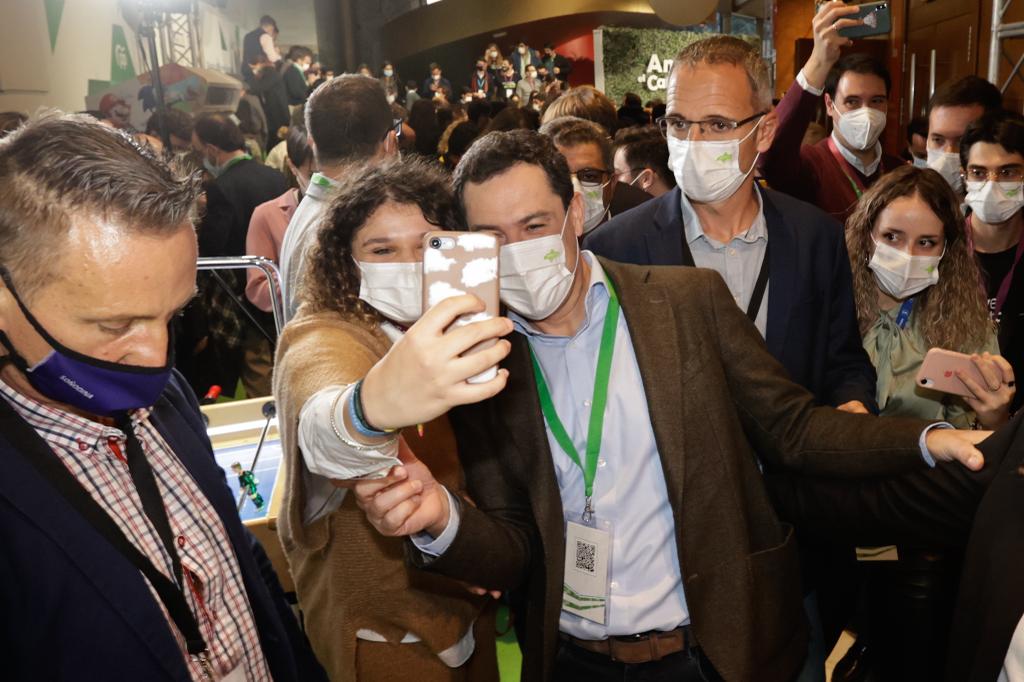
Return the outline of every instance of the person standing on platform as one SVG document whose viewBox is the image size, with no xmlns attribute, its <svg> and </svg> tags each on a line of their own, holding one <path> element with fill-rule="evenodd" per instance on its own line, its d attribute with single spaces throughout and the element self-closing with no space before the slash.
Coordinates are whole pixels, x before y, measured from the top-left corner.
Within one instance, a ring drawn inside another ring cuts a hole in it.
<svg viewBox="0 0 1024 682">
<path fill-rule="evenodd" d="M 1024 253 L 1024 142 L 1024 116 L 1009 112 L 998 112 L 987 115 L 968 126 L 960 146 L 967 193 L 966 202 L 971 211 L 966 220 L 970 238 L 983 275 L 990 313 L 997 326 L 1000 351 L 1013 368 L 1015 376 L 1024 376 L 1024 268 L 1019 267 Z M 1018 411 L 1023 401 L 1019 392 L 1011 406 L 1012 413 Z"/>
<path fill-rule="evenodd" d="M 47 114 L 0 141 L 0 468 L 0 577 L 0 629 L 4 634 L 4 680 L 137 680 L 283 682 L 327 679 L 312 655 L 264 551 L 240 521 L 232 489 L 216 461 L 193 393 L 173 366 L 171 322 L 195 295 L 197 244 L 193 221 L 198 189 L 196 180 L 180 178 L 127 137 L 85 117 Z"/>
<path fill-rule="evenodd" d="M 885 153 L 879 140 L 885 129 L 891 81 L 888 70 L 874 58 L 864 54 L 850 54 L 840 59 L 840 48 L 853 42 L 839 34 L 839 30 L 862 23 L 848 17 L 857 13 L 857 7 L 835 0 L 821 6 L 812 23 L 814 42 L 812 54 L 776 109 L 778 124 L 772 147 L 761 157 L 761 171 L 770 187 L 817 206 L 840 221 L 845 221 L 864 191 L 886 172 L 905 164 L 905 160 Z M 832 119 L 833 129 L 830 136 L 813 145 L 801 145 L 809 124 L 814 120 L 822 93 L 828 116 Z"/>
</svg>

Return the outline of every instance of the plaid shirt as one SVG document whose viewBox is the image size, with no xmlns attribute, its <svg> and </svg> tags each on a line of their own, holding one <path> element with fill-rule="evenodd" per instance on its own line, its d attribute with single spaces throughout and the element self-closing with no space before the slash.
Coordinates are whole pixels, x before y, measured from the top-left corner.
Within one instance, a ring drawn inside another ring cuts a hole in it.
<svg viewBox="0 0 1024 682">
<path fill-rule="evenodd" d="M 241 665 L 245 681 L 271 681 L 238 563 L 226 531 L 213 506 L 149 420 L 149 409 L 134 412 L 132 422 L 138 439 L 151 466 L 163 499 L 185 573 L 186 598 L 209 648 L 214 671 L 223 676 Z M 124 457 L 127 448 L 124 434 L 118 429 L 37 402 L 17 392 L 0 379 L 0 394 L 38 433 L 80 483 L 119 526 L 124 535 L 164 574 L 174 580 L 171 560 L 157 532 L 145 514 Z M 151 585 L 154 598 L 164 614 L 194 680 L 204 680 L 202 668 L 189 659 L 185 642 Z"/>
</svg>

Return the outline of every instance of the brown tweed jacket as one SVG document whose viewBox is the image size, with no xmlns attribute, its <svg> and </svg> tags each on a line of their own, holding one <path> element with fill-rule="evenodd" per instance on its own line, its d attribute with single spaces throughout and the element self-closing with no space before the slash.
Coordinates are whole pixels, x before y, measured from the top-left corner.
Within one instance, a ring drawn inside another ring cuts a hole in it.
<svg viewBox="0 0 1024 682">
<path fill-rule="evenodd" d="M 782 367 L 767 351 L 756 329 L 736 305 L 717 272 L 692 268 L 624 265 L 600 260 L 617 289 L 641 373 L 676 524 L 676 539 L 693 629 L 699 644 L 725 680 L 791 680 L 806 655 L 807 628 L 803 614 L 798 560 L 792 527 L 779 521 L 767 494 L 754 452 L 777 466 L 801 472 L 842 477 L 876 476 L 925 468 L 917 443 L 925 422 L 848 414 L 815 405 L 811 394 L 788 379 Z M 470 493 L 477 506 L 462 505 L 460 529 L 447 552 L 431 562 L 410 548 L 412 562 L 486 588 L 516 591 L 522 638 L 524 680 L 549 680 L 557 646 L 564 552 L 562 505 L 524 337 L 514 333 L 512 352 L 503 364 L 511 372 L 508 387 L 493 399 L 450 412 Z"/>
</svg>

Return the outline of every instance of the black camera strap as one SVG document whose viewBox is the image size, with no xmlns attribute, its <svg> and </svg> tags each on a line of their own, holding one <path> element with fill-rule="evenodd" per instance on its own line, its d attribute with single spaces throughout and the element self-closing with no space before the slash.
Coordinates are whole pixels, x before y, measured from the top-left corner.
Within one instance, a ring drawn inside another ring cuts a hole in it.
<svg viewBox="0 0 1024 682">
<path fill-rule="evenodd" d="M 174 546 L 173 536 L 152 470 L 133 431 L 128 413 L 116 419 L 118 426 L 126 434 L 128 466 L 146 514 L 156 529 L 171 558 L 177 584 L 154 566 L 150 559 L 131 543 L 111 517 L 82 486 L 35 430 L 16 413 L 6 400 L 0 399 L 0 430 L 22 456 L 101 535 L 147 578 L 186 642 L 188 653 L 208 666 L 207 645 L 182 590 L 183 574 L 180 558 Z"/>
</svg>

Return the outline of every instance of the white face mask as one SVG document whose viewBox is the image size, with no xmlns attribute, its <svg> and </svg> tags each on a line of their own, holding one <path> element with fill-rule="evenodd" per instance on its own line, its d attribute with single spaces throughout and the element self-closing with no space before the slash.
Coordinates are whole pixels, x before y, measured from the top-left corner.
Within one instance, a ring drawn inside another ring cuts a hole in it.
<svg viewBox="0 0 1024 682">
<path fill-rule="evenodd" d="M 939 278 L 939 264 L 944 254 L 939 256 L 914 256 L 886 244 L 875 241 L 875 248 L 868 267 L 872 270 L 879 288 L 888 295 L 898 300 L 903 300 L 937 283 Z"/>
<path fill-rule="evenodd" d="M 440 80 L 441 76 L 441 74 L 432 74 L 432 80 L 436 82 Z"/>
<path fill-rule="evenodd" d="M 966 186 L 967 190 L 966 202 L 979 219 L 988 224 L 999 224 L 1007 221 L 1024 206 L 1024 193 L 1021 182 L 1001 182 L 985 181 L 979 182 L 967 181 Z"/>
<path fill-rule="evenodd" d="M 928 163 L 927 158 L 922 158 L 914 156 L 913 159 L 913 165 L 918 168 L 928 168 Z"/>
<path fill-rule="evenodd" d="M 518 49 L 518 53 L 521 55 L 525 55 L 527 52 L 527 48 L 524 46 L 520 46 Z"/>
<path fill-rule="evenodd" d="M 940 150 L 928 149 L 927 154 L 927 166 L 939 172 L 956 193 L 960 193 L 963 188 L 963 179 L 961 175 L 961 164 L 959 154 L 954 152 L 944 152 Z"/>
<path fill-rule="evenodd" d="M 717 203 L 731 197 L 756 166 L 759 151 L 746 173 L 739 168 L 740 144 L 753 134 L 763 120 L 763 116 L 746 136 L 738 140 L 716 141 L 679 139 L 669 134 L 668 138 L 669 164 L 679 185 L 689 199 L 703 203 Z"/>
<path fill-rule="evenodd" d="M 560 233 L 503 246 L 499 252 L 500 298 L 504 304 L 527 319 L 542 320 L 554 313 L 563 303 L 570 292 L 580 256 L 578 245 L 576 249 L 576 263 L 572 271 L 567 268 L 563 237 L 569 213 L 568 209 Z"/>
<path fill-rule="evenodd" d="M 383 71 L 383 75 L 388 78 L 392 77 L 394 73 L 392 69 L 384 69 Z"/>
<path fill-rule="evenodd" d="M 411 324 L 418 320 L 422 314 L 422 262 L 402 263 L 374 263 L 357 261 L 361 276 L 359 298 L 371 306 L 390 320 L 404 325 Z"/>
<path fill-rule="evenodd" d="M 839 133 L 852 149 L 861 151 L 873 148 L 884 129 L 886 124 L 886 113 L 867 106 L 863 106 L 840 115 L 836 126 Z"/>
<path fill-rule="evenodd" d="M 498 55 L 498 52 L 496 51 L 491 51 L 490 54 L 491 59 L 497 59 Z"/>
<path fill-rule="evenodd" d="M 584 234 L 588 233 L 598 226 L 604 219 L 609 209 L 604 206 L 603 192 L 605 185 L 594 185 L 590 184 L 584 185 L 573 175 L 572 182 L 575 190 L 584 197 L 584 223 L 583 230 Z"/>
<path fill-rule="evenodd" d="M 389 94 L 385 96 L 388 103 L 388 104 L 392 104 L 396 101 L 396 96 L 393 94 Z"/>
</svg>

